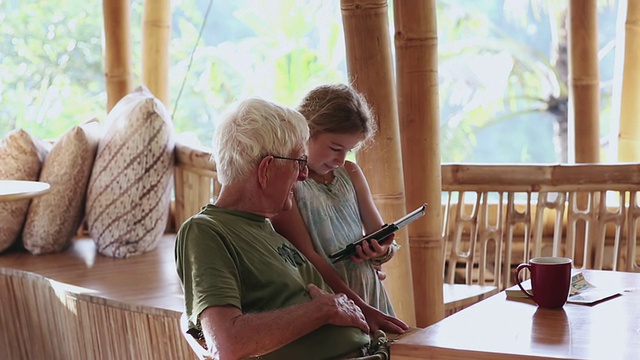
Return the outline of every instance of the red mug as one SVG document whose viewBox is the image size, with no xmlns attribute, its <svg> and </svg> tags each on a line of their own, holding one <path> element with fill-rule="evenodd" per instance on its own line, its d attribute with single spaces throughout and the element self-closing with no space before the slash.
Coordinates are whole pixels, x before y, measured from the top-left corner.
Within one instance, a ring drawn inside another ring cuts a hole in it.
<svg viewBox="0 0 640 360">
<path fill-rule="evenodd" d="M 531 259 L 528 263 L 524 263 L 517 266 L 515 275 L 517 284 L 524 293 L 542 308 L 561 308 L 566 302 L 570 292 L 572 261 L 570 258 L 560 257 L 540 257 Z M 526 268 L 529 270 L 531 275 L 531 289 L 532 293 L 523 288 L 520 277 L 520 272 Z"/>
</svg>

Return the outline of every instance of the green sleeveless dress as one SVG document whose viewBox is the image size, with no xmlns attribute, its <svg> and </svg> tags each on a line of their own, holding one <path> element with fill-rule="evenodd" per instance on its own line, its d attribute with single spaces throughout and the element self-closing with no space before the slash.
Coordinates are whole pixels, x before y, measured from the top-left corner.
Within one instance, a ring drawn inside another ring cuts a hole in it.
<svg viewBox="0 0 640 360">
<path fill-rule="evenodd" d="M 334 179 L 332 183 L 324 185 L 309 178 L 296 184 L 296 195 L 297 203 L 304 221 L 310 234 L 315 250 L 329 261 L 328 256 L 363 236 L 363 233 L 356 195 L 351 179 L 343 165 L 334 170 Z M 370 261 L 356 263 L 350 260 L 346 260 L 332 265 L 348 286 L 366 302 L 372 306 L 389 315 L 395 316 L 391 303 L 383 284 L 379 279 Z"/>
</svg>

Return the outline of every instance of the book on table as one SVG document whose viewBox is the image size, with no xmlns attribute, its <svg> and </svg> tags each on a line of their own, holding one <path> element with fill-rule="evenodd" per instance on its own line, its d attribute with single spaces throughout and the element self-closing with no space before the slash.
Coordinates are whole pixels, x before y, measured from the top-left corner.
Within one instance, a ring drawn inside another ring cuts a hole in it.
<svg viewBox="0 0 640 360">
<path fill-rule="evenodd" d="M 590 283 L 586 280 L 580 271 L 572 276 L 572 279 L 570 293 L 567 302 L 570 303 L 588 305 L 592 305 L 600 302 L 620 295 L 620 291 L 603 288 L 599 288 Z M 528 296 L 516 285 L 504 290 L 508 299 L 519 299 L 528 298 Z M 521 283 L 524 288 L 532 294 L 531 280 L 527 280 Z"/>
</svg>

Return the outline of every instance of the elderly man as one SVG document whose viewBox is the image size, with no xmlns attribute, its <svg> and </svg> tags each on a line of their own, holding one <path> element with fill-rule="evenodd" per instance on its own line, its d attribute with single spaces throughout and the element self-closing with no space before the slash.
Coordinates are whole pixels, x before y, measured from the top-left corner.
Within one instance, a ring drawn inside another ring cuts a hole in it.
<svg viewBox="0 0 640 360">
<path fill-rule="evenodd" d="M 217 126 L 214 137 L 214 153 L 221 190 L 214 204 L 210 204 L 183 224 L 178 234 L 175 251 L 177 270 L 184 288 L 186 310 L 191 327 L 201 329 L 211 355 L 216 359 L 237 359 L 257 357 L 261 359 L 331 359 L 352 356 L 365 352 L 370 341 L 368 325 L 360 309 L 343 294 L 333 294 L 313 265 L 284 238 L 274 231 L 268 218 L 292 207 L 292 190 L 296 181 L 305 179 L 307 175 L 305 148 L 309 135 L 306 119 L 297 111 L 258 99 L 251 99 L 243 102 Z"/>
</svg>

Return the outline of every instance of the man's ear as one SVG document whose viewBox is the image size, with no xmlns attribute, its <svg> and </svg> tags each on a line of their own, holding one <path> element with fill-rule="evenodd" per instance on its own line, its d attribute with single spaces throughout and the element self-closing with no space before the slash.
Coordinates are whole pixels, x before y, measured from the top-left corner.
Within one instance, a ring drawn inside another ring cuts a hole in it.
<svg viewBox="0 0 640 360">
<path fill-rule="evenodd" d="M 258 166 L 257 177 L 258 175 L 258 181 L 261 188 L 262 189 L 266 189 L 268 185 L 269 177 L 269 166 L 274 158 L 271 156 L 267 156 L 263 158 L 262 159 Z"/>
</svg>

